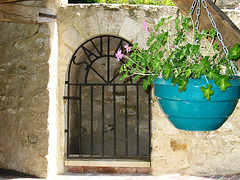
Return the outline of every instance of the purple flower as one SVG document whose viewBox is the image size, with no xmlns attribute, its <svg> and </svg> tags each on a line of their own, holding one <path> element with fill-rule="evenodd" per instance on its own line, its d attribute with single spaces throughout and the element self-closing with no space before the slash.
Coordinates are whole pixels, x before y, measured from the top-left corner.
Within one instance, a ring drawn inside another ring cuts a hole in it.
<svg viewBox="0 0 240 180">
<path fill-rule="evenodd" d="M 129 44 L 127 44 L 124 46 L 128 54 L 129 51 L 130 52 L 132 47 L 129 46 Z"/>
<path fill-rule="evenodd" d="M 143 21 L 144 27 L 147 33 L 149 33 L 147 23 L 146 25 L 146 21 Z"/>
<path fill-rule="evenodd" d="M 119 49 L 117 52 L 116 54 L 115 52 L 115 56 L 118 58 L 116 60 L 118 61 L 123 58 L 122 50 Z"/>
</svg>

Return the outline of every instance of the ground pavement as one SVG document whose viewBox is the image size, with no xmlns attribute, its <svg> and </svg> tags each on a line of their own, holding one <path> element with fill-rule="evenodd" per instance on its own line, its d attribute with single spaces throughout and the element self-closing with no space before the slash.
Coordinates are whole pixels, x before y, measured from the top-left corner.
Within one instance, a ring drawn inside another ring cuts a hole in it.
<svg viewBox="0 0 240 180">
<path fill-rule="evenodd" d="M 228 180 L 240 180 L 240 174 L 228 175 L 203 176 L 199 177 L 200 176 L 182 176 L 178 174 L 172 174 L 160 176 L 140 175 L 130 175 L 110 174 L 103 174 L 83 173 L 66 173 L 62 175 L 58 175 L 57 177 L 49 178 L 51 180 L 209 180 L 213 179 Z M 13 171 L 0 169 L 0 180 L 6 179 L 27 180 L 43 180 L 43 179 L 32 176 L 26 174 Z"/>
</svg>

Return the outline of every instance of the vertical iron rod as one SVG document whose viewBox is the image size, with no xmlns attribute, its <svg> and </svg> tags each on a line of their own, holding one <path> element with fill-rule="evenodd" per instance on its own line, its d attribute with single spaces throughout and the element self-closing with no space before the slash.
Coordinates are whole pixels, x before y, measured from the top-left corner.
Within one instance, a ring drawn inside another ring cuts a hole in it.
<svg viewBox="0 0 240 180">
<path fill-rule="evenodd" d="M 102 44 L 102 35 L 100 38 L 100 55 L 104 54 L 103 53 Z"/>
<path fill-rule="evenodd" d="M 110 38 L 108 35 L 108 41 L 107 54 L 108 55 L 107 58 L 107 81 L 109 84 L 110 78 L 110 69 L 109 71 L 110 67 Z"/>
<path fill-rule="evenodd" d="M 128 119 L 127 112 L 128 114 L 127 110 L 128 112 L 127 105 L 127 85 L 125 85 L 125 155 L 127 158 L 128 154 Z"/>
<path fill-rule="evenodd" d="M 82 98 L 81 100 L 82 94 L 82 86 L 79 86 L 80 90 L 79 88 L 79 99 L 80 97 L 79 102 L 79 156 L 81 156 L 82 152 L 82 135 L 81 131 L 82 123 Z"/>
<path fill-rule="evenodd" d="M 91 157 L 93 157 L 93 85 L 91 85 Z"/>
<path fill-rule="evenodd" d="M 148 106 L 148 112 L 149 118 L 148 116 L 149 120 L 149 147 L 148 145 L 149 149 L 149 157 L 150 159 L 151 151 L 151 89 L 149 86 L 147 92 L 148 90 L 148 101 L 149 99 Z"/>
<path fill-rule="evenodd" d="M 104 155 L 104 125 L 105 127 L 104 120 L 104 85 L 102 85 L 102 158 Z"/>
<path fill-rule="evenodd" d="M 69 114 L 70 106 L 69 104 L 71 103 L 69 101 L 71 100 L 67 99 L 67 157 L 69 157 L 69 152 L 70 154 L 69 150 L 70 152 L 70 146 L 69 148 L 70 143 L 69 134 L 70 128 L 69 124 L 71 123 L 69 123 L 70 119 L 69 116 L 70 112 Z M 68 84 L 68 98 L 69 96 L 69 92 L 70 88 Z"/>
<path fill-rule="evenodd" d="M 116 99 L 115 94 L 116 88 L 115 90 L 116 86 L 113 85 L 113 110 L 114 124 L 114 158 L 116 155 L 116 127 L 117 129 L 116 124 Z"/>
<path fill-rule="evenodd" d="M 137 148 L 136 146 L 137 150 L 137 156 L 139 156 L 139 87 L 137 84 L 136 89 L 137 92 L 136 93 L 137 98 L 136 96 L 137 102 L 136 101 L 137 106 L 137 144 L 136 142 Z"/>
</svg>

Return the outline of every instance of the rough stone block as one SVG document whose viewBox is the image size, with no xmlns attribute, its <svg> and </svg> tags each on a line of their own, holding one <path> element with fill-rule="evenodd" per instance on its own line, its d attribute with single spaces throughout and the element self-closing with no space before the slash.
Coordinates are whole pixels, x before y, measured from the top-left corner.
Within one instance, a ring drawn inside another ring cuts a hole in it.
<svg viewBox="0 0 240 180">
<path fill-rule="evenodd" d="M 127 39 L 131 41 L 135 39 L 136 35 L 137 36 L 141 29 L 143 29 L 143 25 L 135 21 L 128 17 L 125 17 L 122 23 L 121 29 L 120 30 L 119 35 L 126 38 Z"/>
</svg>

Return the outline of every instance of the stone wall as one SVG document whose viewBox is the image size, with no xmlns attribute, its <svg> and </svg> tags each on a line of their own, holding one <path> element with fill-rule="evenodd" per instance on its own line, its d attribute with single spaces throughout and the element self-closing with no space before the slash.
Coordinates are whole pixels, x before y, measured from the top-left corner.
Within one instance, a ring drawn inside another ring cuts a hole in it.
<svg viewBox="0 0 240 180">
<path fill-rule="evenodd" d="M 32 25 L 4 22 L 0 22 L 0 50 L 1 54 L 0 61 L 0 142 L 0 168 L 11 169 L 28 173 L 33 175 L 45 177 L 47 174 L 47 158 L 45 157 L 48 153 L 48 114 L 49 94 L 48 90 L 49 72 L 49 65 L 48 61 L 50 53 L 51 41 L 51 32 L 48 25 L 40 25 L 36 24 Z"/>
<path fill-rule="evenodd" d="M 71 57 L 79 45 L 94 36 L 105 34 L 120 36 L 133 43 L 137 42 L 144 48 L 147 34 L 143 26 L 144 19 L 149 26 L 150 31 L 154 29 L 155 24 L 163 17 L 176 16 L 180 13 L 176 7 L 141 6 L 90 4 L 88 5 L 76 5 L 61 7 L 57 10 L 58 22 L 58 30 L 54 24 L 37 25 L 10 23 L 4 22 L 0 23 L 0 50 L 1 54 L 0 63 L 0 168 L 12 169 L 43 177 L 52 174 L 64 172 L 64 160 L 66 156 L 66 141 L 65 137 L 66 119 L 66 112 L 64 96 L 66 75 Z M 222 128 L 213 132 L 188 132 L 175 129 L 168 121 L 159 109 L 155 99 L 152 101 L 152 142 L 151 173 L 155 175 L 171 173 L 196 174 L 239 173 L 240 157 L 238 151 L 240 144 L 240 131 L 239 106 L 228 121 Z M 233 13 L 228 12 L 229 15 L 239 27 L 238 12 Z M 53 45 L 53 31 L 59 35 L 58 47 Z"/>
<path fill-rule="evenodd" d="M 215 174 L 238 173 L 240 164 L 239 161 L 240 157 L 237 153 L 240 143 L 239 134 L 240 136 L 239 125 L 239 106 L 235 111 L 230 119 L 219 130 L 211 132 L 188 132 L 175 129 L 169 122 L 161 111 L 155 99 L 153 99 L 152 108 L 152 145 L 151 168 L 151 174 L 156 175 L 173 173 L 190 174 L 196 175 L 199 174 Z M 148 38 L 143 25 L 143 19 L 148 23 L 151 32 L 155 25 L 162 17 L 177 16 L 179 13 L 176 7 L 139 6 L 115 5 L 77 5 L 73 6 L 61 7 L 58 12 L 59 24 L 59 67 L 58 65 L 59 90 L 60 96 L 64 94 L 64 83 L 65 75 L 71 56 L 79 45 L 90 38 L 102 34 L 107 34 L 116 35 L 124 38 L 133 43 L 137 42 L 144 48 L 144 41 Z M 228 13 L 235 23 L 239 26 L 238 13 Z M 59 100 L 59 109 L 63 109 L 64 104 Z M 58 116 L 63 117 L 62 112 Z"/>
<path fill-rule="evenodd" d="M 216 0 L 216 3 L 215 4 L 221 9 L 233 9 L 237 8 L 237 5 L 240 4 L 240 0 Z"/>
</svg>

